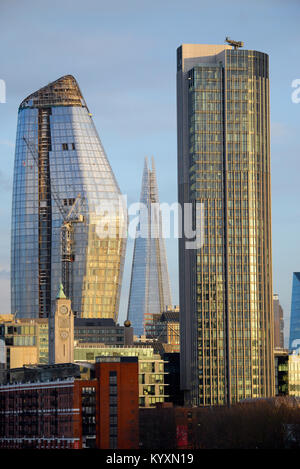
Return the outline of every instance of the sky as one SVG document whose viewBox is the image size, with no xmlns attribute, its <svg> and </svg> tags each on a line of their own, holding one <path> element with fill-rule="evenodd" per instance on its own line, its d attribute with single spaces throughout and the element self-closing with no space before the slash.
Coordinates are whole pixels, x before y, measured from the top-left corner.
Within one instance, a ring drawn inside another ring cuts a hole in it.
<svg viewBox="0 0 300 469">
<path fill-rule="evenodd" d="M 299 55 L 300 31 L 299 26 L 300 4 L 298 0 L 207 1 L 199 0 L 109 0 L 59 0 L 44 1 L 40 0 L 0 0 L 0 79 L 6 83 L 6 103 L 0 103 L 0 280 L 1 314 L 10 312 L 10 234 L 13 167 L 18 104 L 28 95 L 65 74 L 72 74 L 76 78 L 93 117 L 97 129 L 122 193 L 127 194 L 129 203 L 139 201 L 144 158 L 154 156 L 161 202 L 173 203 L 177 200 L 176 76 L 176 49 L 183 43 L 224 44 L 226 36 L 244 42 L 246 48 L 268 53 L 270 58 L 272 221 L 273 267 L 273 290 L 278 294 L 285 313 L 286 339 L 288 334 L 292 281 L 292 273 L 300 270 L 299 247 L 300 217 L 300 188 L 299 181 L 300 159 L 300 104 L 292 102 L 292 82 L 300 77 L 300 64 Z M 178 303 L 178 267 L 177 240 L 169 239 L 166 243 L 174 305 Z M 120 323 L 126 317 L 133 247 L 133 240 L 128 240 L 120 308 Z"/>
</svg>

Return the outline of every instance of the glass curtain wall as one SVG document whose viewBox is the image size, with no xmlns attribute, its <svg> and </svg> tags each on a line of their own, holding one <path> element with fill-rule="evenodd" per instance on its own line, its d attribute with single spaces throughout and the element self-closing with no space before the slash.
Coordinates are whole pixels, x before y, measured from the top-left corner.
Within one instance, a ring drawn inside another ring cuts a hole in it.
<svg viewBox="0 0 300 469">
<path fill-rule="evenodd" d="M 199 250 L 185 250 L 184 240 L 179 240 L 182 384 L 188 405 L 211 405 L 233 403 L 246 398 L 268 397 L 274 395 L 272 270 L 271 259 L 271 222 L 270 181 L 268 55 L 250 50 L 231 49 L 227 46 L 185 45 L 178 49 L 178 164 L 179 200 L 182 204 L 199 202 L 203 204 L 204 244 Z"/>
<path fill-rule="evenodd" d="M 139 336 L 145 334 L 145 315 L 159 313 L 164 311 L 166 307 L 172 304 L 169 278 L 164 239 L 162 235 L 162 223 L 161 212 L 157 205 L 159 202 L 154 161 L 152 158 L 152 170 L 149 169 L 147 159 L 145 160 L 140 201 L 143 205 L 144 209 L 140 210 L 139 221 L 135 242 L 133 258 L 130 290 L 127 317 L 131 321 L 135 334 Z"/>
<path fill-rule="evenodd" d="M 76 81 L 72 76 L 65 76 L 29 96 L 19 106 L 14 175 L 12 221 L 12 278 L 12 311 L 21 317 L 48 317 L 62 278 L 62 224 L 73 209 L 70 236 L 72 235 L 72 254 L 69 259 L 69 281 L 67 290 L 72 301 L 72 310 L 80 317 L 104 317 L 117 319 L 126 244 L 124 233 L 126 214 L 120 199 L 121 193 L 94 125 L 92 118 Z M 102 235 L 107 224 L 113 227 L 108 236 Z M 77 199 L 76 211 L 73 205 Z"/>
</svg>

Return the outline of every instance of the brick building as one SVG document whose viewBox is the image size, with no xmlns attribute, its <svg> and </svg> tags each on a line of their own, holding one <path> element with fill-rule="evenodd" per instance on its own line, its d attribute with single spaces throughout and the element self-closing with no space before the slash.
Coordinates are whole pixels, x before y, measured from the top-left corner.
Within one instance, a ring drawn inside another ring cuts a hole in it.
<svg viewBox="0 0 300 469">
<path fill-rule="evenodd" d="M 100 362 L 88 370 L 81 368 L 89 379 L 82 379 L 80 366 L 75 364 L 43 365 L 31 366 L 10 370 L 0 371 L 0 448 L 51 448 L 82 449 L 87 447 L 129 449 L 138 448 L 138 366 L 137 359 L 124 357 L 110 363 L 108 358 L 104 364 Z"/>
<path fill-rule="evenodd" d="M 154 407 L 159 402 L 164 402 L 168 397 L 167 387 L 165 383 L 166 374 L 165 369 L 166 364 L 159 354 L 154 352 L 153 347 L 147 344 L 140 343 L 132 346 L 106 346 L 99 344 L 79 344 L 74 350 L 74 358 L 76 363 L 87 362 L 93 363 L 99 359 L 103 358 L 134 357 L 138 357 L 139 379 L 139 407 Z"/>
<path fill-rule="evenodd" d="M 97 447 L 103 449 L 137 449 L 139 446 L 139 406 L 138 365 L 138 361 L 137 357 L 98 357 L 96 360 L 95 369 L 96 377 L 99 383 L 100 392 L 99 395 L 99 430 L 97 433 Z"/>
</svg>

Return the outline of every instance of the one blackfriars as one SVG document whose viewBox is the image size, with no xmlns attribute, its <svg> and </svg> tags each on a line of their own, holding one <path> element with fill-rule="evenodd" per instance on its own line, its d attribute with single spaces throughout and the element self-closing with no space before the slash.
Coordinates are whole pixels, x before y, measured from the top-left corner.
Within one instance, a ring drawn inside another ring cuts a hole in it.
<svg viewBox="0 0 300 469">
<path fill-rule="evenodd" d="M 93 122 L 91 114 L 74 77 L 67 75 L 49 84 L 26 98 L 19 107 L 14 170 L 12 218 L 11 265 L 12 312 L 19 317 L 49 317 L 59 286 L 62 280 L 65 292 L 72 301 L 72 309 L 78 317 L 105 318 L 117 318 L 126 244 L 124 235 L 125 213 L 119 188 Z M 114 226 L 112 231 L 107 225 Z"/>
</svg>

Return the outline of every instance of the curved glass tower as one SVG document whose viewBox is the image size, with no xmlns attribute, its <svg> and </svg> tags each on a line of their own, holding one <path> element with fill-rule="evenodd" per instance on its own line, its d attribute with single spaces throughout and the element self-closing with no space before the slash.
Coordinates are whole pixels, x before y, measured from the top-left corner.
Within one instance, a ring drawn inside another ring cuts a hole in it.
<svg viewBox="0 0 300 469">
<path fill-rule="evenodd" d="M 271 397 L 274 393 L 273 310 L 271 224 L 269 62 L 267 54 L 253 50 L 233 49 L 228 45 L 183 44 L 177 51 L 178 181 L 178 194 L 180 205 L 202 203 L 204 207 L 204 236 L 202 249 L 185 249 L 186 238 L 179 239 L 179 252 L 181 355 L 181 386 L 185 393 L 185 405 L 220 405 L 233 403 L 249 398 Z"/>
<path fill-rule="evenodd" d="M 48 317 L 60 283 L 63 279 L 65 290 L 72 301 L 72 309 L 80 317 L 104 317 L 117 319 L 126 244 L 123 230 L 126 216 L 120 203 L 120 191 L 94 125 L 93 120 L 74 77 L 67 75 L 28 96 L 19 106 L 14 173 L 12 219 L 11 263 L 12 311 L 19 317 Z M 101 231 L 102 222 L 115 226 L 114 235 L 103 236 Z M 106 207 L 114 207 L 109 212 Z"/>
<path fill-rule="evenodd" d="M 141 205 L 140 218 L 137 228 L 133 259 L 129 300 L 127 317 L 131 322 L 135 334 L 141 336 L 144 332 L 144 322 L 146 314 L 156 314 L 164 311 L 166 307 L 172 304 L 169 278 L 165 246 L 164 240 L 162 234 L 162 223 L 160 210 L 157 210 L 159 202 L 158 191 L 154 162 L 152 158 L 152 171 L 148 166 L 147 158 L 146 157 L 144 168 L 140 201 Z"/>
</svg>

